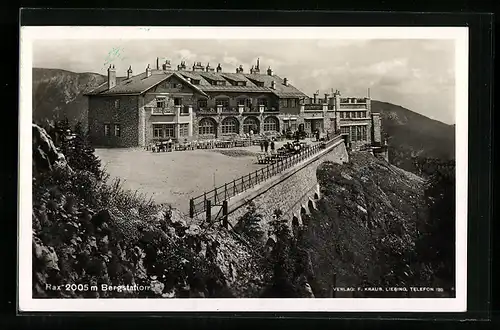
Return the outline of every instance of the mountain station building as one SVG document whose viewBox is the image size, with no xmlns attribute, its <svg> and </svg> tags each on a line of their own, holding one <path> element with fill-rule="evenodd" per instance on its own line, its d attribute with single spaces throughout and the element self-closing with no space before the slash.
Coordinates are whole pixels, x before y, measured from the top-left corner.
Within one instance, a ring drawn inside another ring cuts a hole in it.
<svg viewBox="0 0 500 330">
<path fill-rule="evenodd" d="M 381 144 L 381 123 L 379 114 L 371 112 L 370 98 L 341 98 L 339 91 L 321 96 L 317 93 L 310 97 L 290 83 L 287 78 L 276 75 L 271 68 L 261 72 L 259 60 L 246 73 L 241 65 L 231 72 L 224 71 L 220 64 L 216 68 L 196 62 L 189 69 L 183 61 L 173 69 L 168 59 L 162 64 L 157 57 L 156 68 L 149 67 L 135 76 L 130 66 L 125 77 L 117 77 L 115 66 L 109 66 L 107 81 L 86 95 L 89 101 L 88 118 L 90 139 L 95 147 L 134 147 L 145 146 L 154 142 L 167 139 L 178 140 L 223 139 L 233 135 L 269 133 L 269 134 L 300 130 L 310 134 L 316 131 L 333 134 L 339 133 L 348 134 L 351 146 L 355 149 L 366 145 Z"/>
</svg>

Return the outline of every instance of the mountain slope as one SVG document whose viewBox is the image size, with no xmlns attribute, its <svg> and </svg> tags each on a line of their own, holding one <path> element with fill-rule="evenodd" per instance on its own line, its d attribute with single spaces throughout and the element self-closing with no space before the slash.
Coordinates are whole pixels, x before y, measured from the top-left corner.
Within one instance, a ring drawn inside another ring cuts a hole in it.
<svg viewBox="0 0 500 330">
<path fill-rule="evenodd" d="M 455 158 L 455 125 L 448 125 L 424 116 L 397 105 L 385 102 L 372 100 L 372 111 L 381 113 L 383 135 L 387 140 L 390 147 L 389 152 L 389 156 L 390 162 L 397 166 L 406 170 L 415 171 L 411 158 L 415 156 L 451 160 Z"/>
<path fill-rule="evenodd" d="M 93 89 L 101 84 L 105 81 L 106 77 L 99 74 L 91 73 L 76 73 L 64 70 L 55 69 L 33 68 L 33 87 L 32 91 L 33 101 L 33 121 L 40 122 L 46 119 L 64 118 L 67 117 L 72 124 L 81 120 L 86 128 L 88 104 L 88 99 L 82 95 Z"/>
</svg>

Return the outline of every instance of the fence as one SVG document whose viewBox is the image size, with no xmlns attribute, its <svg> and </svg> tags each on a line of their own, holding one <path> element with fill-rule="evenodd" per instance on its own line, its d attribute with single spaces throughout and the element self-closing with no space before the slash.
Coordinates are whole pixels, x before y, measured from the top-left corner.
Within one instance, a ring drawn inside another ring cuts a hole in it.
<svg viewBox="0 0 500 330">
<path fill-rule="evenodd" d="M 190 199 L 190 218 L 207 211 L 207 205 L 214 206 L 219 204 L 265 181 L 275 175 L 278 174 L 304 160 L 318 153 L 326 147 L 342 139 L 342 135 L 336 135 L 329 140 L 322 143 L 317 144 L 298 153 L 290 155 L 273 163 L 230 182 L 215 188 L 196 197 Z"/>
</svg>

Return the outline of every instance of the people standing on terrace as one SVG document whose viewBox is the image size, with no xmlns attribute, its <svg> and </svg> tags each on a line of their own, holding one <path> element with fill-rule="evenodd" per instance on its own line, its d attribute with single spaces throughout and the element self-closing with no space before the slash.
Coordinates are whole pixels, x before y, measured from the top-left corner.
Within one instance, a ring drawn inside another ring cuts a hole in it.
<svg viewBox="0 0 500 330">
<path fill-rule="evenodd" d="M 264 142 L 265 153 L 268 153 L 269 143 L 270 142 L 266 139 Z"/>
</svg>

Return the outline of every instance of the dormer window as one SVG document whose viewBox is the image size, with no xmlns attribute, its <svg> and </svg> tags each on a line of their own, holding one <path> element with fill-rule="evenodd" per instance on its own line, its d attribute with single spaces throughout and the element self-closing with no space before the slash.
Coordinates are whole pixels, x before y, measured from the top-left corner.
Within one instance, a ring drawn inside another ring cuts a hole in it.
<svg viewBox="0 0 500 330">
<path fill-rule="evenodd" d="M 225 86 L 225 81 L 216 81 L 216 85 L 221 86 Z"/>
<path fill-rule="evenodd" d="M 199 85 L 200 84 L 200 80 L 192 79 L 191 82 L 193 85 Z"/>
<path fill-rule="evenodd" d="M 156 103 L 156 107 L 159 108 L 165 108 L 166 102 L 164 97 L 160 98 L 157 98 Z"/>
<path fill-rule="evenodd" d="M 236 85 L 239 86 L 246 86 L 246 82 L 242 81 L 238 81 Z"/>
<path fill-rule="evenodd" d="M 257 82 L 256 80 L 255 84 L 260 87 L 264 87 L 264 83 L 262 82 Z"/>
</svg>

